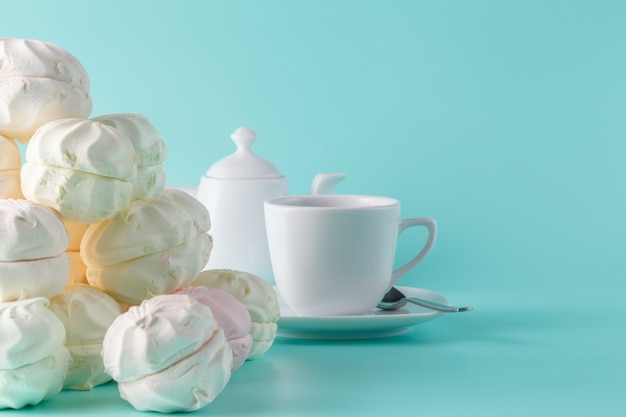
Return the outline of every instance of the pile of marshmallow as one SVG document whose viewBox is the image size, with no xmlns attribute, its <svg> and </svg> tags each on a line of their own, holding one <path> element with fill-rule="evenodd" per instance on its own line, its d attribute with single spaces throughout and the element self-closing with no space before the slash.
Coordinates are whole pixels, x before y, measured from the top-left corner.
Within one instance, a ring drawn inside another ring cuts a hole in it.
<svg viewBox="0 0 626 417">
<path fill-rule="evenodd" d="M 0 408 L 18 408 L 39 403 L 64 389 L 87 390 L 114 379 L 122 397 L 138 410 L 166 412 L 191 411 L 207 405 L 224 389 L 233 372 L 247 360 L 257 358 L 270 348 L 276 334 L 279 309 L 274 289 L 264 279 L 243 271 L 205 270 L 212 248 L 210 216 L 205 206 L 185 192 L 165 187 L 163 163 L 169 153 L 155 126 L 140 113 L 111 114 L 90 118 L 92 107 L 89 78 L 82 64 L 72 55 L 54 44 L 33 40 L 0 38 L 0 335 Z M 24 163 L 17 142 L 26 145 Z"/>
</svg>

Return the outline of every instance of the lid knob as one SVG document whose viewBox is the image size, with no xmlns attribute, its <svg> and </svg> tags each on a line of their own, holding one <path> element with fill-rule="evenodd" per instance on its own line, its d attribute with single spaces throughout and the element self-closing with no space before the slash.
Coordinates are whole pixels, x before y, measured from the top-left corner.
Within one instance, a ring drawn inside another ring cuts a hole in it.
<svg viewBox="0 0 626 417">
<path fill-rule="evenodd" d="M 251 129 L 247 127 L 240 127 L 232 133 L 230 137 L 235 142 L 238 151 L 249 152 L 253 144 L 257 138 L 256 133 Z"/>
<path fill-rule="evenodd" d="M 252 152 L 251 148 L 257 137 L 256 133 L 251 129 L 247 127 L 239 127 L 230 136 L 237 148 L 236 152 L 223 158 L 212 165 L 206 173 L 207 177 L 227 179 L 255 179 L 284 178 L 271 163 L 260 157 Z"/>
</svg>

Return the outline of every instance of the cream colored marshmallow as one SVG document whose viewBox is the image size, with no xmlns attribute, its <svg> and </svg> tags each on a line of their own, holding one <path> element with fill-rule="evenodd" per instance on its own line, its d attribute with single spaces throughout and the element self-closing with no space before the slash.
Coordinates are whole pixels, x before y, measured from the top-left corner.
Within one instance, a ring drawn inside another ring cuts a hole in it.
<svg viewBox="0 0 626 417">
<path fill-rule="evenodd" d="M 81 242 L 84 235 L 86 231 L 90 224 L 79 223 L 70 221 L 64 219 L 64 224 L 69 237 L 67 251 L 79 251 Z"/>
<path fill-rule="evenodd" d="M 21 190 L 21 185 L 20 170 L 7 170 L 3 171 L 0 171 L 0 199 L 25 199 Z"/>
<path fill-rule="evenodd" d="M 66 220 L 81 223 L 94 223 L 106 220 L 118 213 L 130 202 L 134 183 L 137 173 L 134 148 L 126 136 L 118 130 L 99 122 L 75 118 L 67 118 L 53 121 L 41 127 L 33 136 L 26 149 L 25 162 L 21 171 L 21 182 L 22 190 L 27 199 L 41 203 L 58 211 Z"/>
<path fill-rule="evenodd" d="M 0 136 L 0 172 L 4 171 L 13 170 L 19 170 L 21 167 L 21 156 L 20 151 L 15 141 L 1 135 Z"/>
<path fill-rule="evenodd" d="M 212 239 L 207 232 L 210 227 L 210 220 L 207 208 L 193 198 L 183 196 L 181 191 L 168 189 L 156 200 L 136 200 L 111 220 L 91 225 L 83 236 L 80 252 L 83 260 L 87 267 L 86 275 L 89 283 L 105 291 L 121 303 L 136 304 L 155 295 L 170 293 L 189 284 L 205 266 L 208 261 L 212 247 Z"/>
<path fill-rule="evenodd" d="M 230 377 L 232 364 L 232 354 L 223 332 L 213 317 L 212 310 L 192 297 L 184 294 L 170 294 L 152 297 L 117 317 L 104 336 L 102 355 L 106 371 L 117 382 L 121 396 L 139 410 L 166 412 L 191 411 L 202 407 L 212 401 L 226 385 Z"/>
<path fill-rule="evenodd" d="M 169 197 L 171 193 L 164 193 L 159 199 L 134 201 L 115 217 L 108 221 L 91 225 L 84 234 L 80 248 L 84 261 L 88 267 L 102 267 L 124 262 L 129 260 L 175 248 L 189 241 L 207 230 L 199 230 L 197 221 L 187 207 L 179 204 L 173 199 Z M 204 207 L 204 214 L 208 213 Z"/>
<path fill-rule="evenodd" d="M 23 199 L 23 195 L 21 191 L 20 180 L 21 156 L 19 149 L 14 141 L 0 135 L 0 199 L 5 199 L 9 198 L 18 199 Z"/>
<path fill-rule="evenodd" d="M 207 233 L 199 235 L 187 242 L 174 248 L 119 263 L 101 267 L 87 266 L 86 274 L 88 282 L 106 292 L 121 303 L 136 305 L 155 295 L 168 294 L 186 286 L 193 280 L 204 267 L 208 261 L 212 247 L 212 242 L 210 237 Z"/>
<path fill-rule="evenodd" d="M 63 291 L 50 299 L 50 308 L 65 326 L 66 332 L 65 344 L 71 355 L 70 367 L 64 385 L 64 389 L 89 390 L 112 379 L 104 371 L 104 367 L 101 355 L 102 343 L 105 334 L 112 322 L 122 313 L 121 306 L 112 298 L 100 290 L 91 286 L 83 284 L 73 284 L 65 287 Z"/>
<path fill-rule="evenodd" d="M 272 346 L 277 330 L 277 325 L 280 315 L 280 309 L 275 290 L 268 282 L 257 276 L 246 272 L 223 269 L 203 270 L 192 282 L 190 286 L 202 286 L 224 290 L 232 295 L 246 306 L 252 321 L 250 332 L 254 343 L 247 359 L 254 359 L 265 353 Z"/>
<path fill-rule="evenodd" d="M 88 284 L 86 273 L 87 268 L 83 261 L 79 251 L 68 251 L 65 253 L 69 256 L 70 262 L 70 269 L 69 278 L 67 284 Z"/>
<path fill-rule="evenodd" d="M 63 253 L 67 249 L 69 238 L 61 218 L 51 210 L 33 201 L 4 199 L 0 201 L 0 262 L 31 260 L 54 257 Z"/>
<path fill-rule="evenodd" d="M 92 111 L 92 101 L 89 94 L 90 84 L 89 78 L 83 66 L 73 55 L 54 44 L 37 40 L 6 38 L 0 38 L 0 134 L 27 143 L 36 130 L 41 126 L 50 121 L 68 117 L 87 118 Z"/>
</svg>

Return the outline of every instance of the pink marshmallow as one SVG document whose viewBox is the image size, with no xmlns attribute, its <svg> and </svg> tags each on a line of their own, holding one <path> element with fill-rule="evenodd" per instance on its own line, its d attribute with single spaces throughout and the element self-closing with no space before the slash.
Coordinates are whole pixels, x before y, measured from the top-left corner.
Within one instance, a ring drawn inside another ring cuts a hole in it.
<svg viewBox="0 0 626 417">
<path fill-rule="evenodd" d="M 196 287 L 186 287 L 176 292 L 189 295 L 202 304 L 208 306 L 211 310 L 218 325 L 224 332 L 226 338 L 233 353 L 233 364 L 232 371 L 238 369 L 246 359 L 251 349 L 253 340 L 250 334 L 251 320 L 248 310 L 242 303 L 233 296 L 227 292 L 216 288 L 210 288 L 202 286 Z"/>
</svg>

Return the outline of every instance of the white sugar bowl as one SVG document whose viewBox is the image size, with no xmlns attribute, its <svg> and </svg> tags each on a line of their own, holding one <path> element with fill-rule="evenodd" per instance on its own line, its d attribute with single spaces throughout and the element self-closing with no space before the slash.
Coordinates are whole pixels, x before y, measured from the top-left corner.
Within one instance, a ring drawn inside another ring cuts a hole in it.
<svg viewBox="0 0 626 417">
<path fill-rule="evenodd" d="M 230 135 L 237 147 L 237 151 L 214 163 L 201 179 L 198 191 L 197 198 L 208 208 L 212 225 L 213 249 L 205 269 L 232 269 L 251 273 L 273 283 L 273 276 L 269 254 L 265 224 L 263 202 L 268 199 L 288 195 L 288 180 L 271 163 L 252 152 L 251 148 L 257 136 L 250 128 L 240 127 Z M 310 193 L 329 193 L 346 174 L 322 173 L 315 176 Z"/>
</svg>

